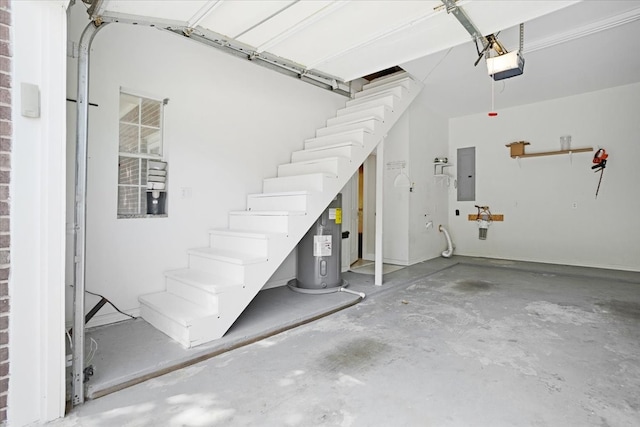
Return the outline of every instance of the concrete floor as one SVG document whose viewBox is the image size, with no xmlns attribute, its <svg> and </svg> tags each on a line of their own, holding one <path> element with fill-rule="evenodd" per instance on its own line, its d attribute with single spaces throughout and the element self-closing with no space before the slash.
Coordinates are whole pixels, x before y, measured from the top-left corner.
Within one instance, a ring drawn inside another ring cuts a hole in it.
<svg viewBox="0 0 640 427">
<path fill-rule="evenodd" d="M 363 282 L 352 286 L 369 291 L 366 299 L 358 304 L 321 319 L 168 374 L 88 402 L 50 425 L 68 426 L 350 426 L 640 426 L 640 274 L 636 273 L 456 257 L 422 263 L 389 274 L 383 289 L 371 286 L 372 276 L 348 274 L 349 279 L 361 277 Z"/>
</svg>

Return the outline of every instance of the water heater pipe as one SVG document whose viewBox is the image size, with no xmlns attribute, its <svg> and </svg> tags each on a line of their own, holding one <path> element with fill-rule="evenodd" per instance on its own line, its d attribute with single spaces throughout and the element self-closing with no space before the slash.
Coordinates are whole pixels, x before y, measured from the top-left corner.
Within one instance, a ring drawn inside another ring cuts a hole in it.
<svg viewBox="0 0 640 427">
<path fill-rule="evenodd" d="M 359 296 L 360 298 L 365 299 L 366 295 L 364 292 L 358 292 L 347 289 L 344 287 L 340 287 L 339 291 Z"/>
<path fill-rule="evenodd" d="M 450 258 L 454 250 L 452 241 L 448 232 L 442 225 L 439 225 L 439 231 L 444 233 L 445 237 L 447 241 L 447 250 L 446 250 L 441 253 L 442 257 L 449 258 Z"/>
</svg>

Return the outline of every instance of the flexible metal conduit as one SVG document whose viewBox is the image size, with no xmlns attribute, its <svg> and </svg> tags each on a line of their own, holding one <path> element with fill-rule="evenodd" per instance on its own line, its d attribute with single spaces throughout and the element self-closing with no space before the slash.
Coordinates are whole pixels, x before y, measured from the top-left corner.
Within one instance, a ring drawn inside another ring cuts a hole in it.
<svg viewBox="0 0 640 427">
<path fill-rule="evenodd" d="M 453 244 L 450 236 L 446 228 L 441 225 L 439 227 L 439 231 L 444 233 L 447 243 L 447 250 L 446 250 L 441 253 L 442 257 L 449 258 L 450 258 L 453 253 L 454 247 L 453 249 Z"/>
</svg>

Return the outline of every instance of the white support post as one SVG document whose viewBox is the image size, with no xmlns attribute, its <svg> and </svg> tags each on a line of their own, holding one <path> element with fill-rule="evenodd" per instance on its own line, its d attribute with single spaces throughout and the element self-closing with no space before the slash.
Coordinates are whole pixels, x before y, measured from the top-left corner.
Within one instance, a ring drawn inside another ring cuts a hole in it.
<svg viewBox="0 0 640 427">
<path fill-rule="evenodd" d="M 383 282 L 383 206 L 384 184 L 384 138 L 379 144 L 377 148 L 376 163 L 376 193 L 375 216 L 375 269 L 374 284 L 377 286 L 381 286 Z"/>
</svg>

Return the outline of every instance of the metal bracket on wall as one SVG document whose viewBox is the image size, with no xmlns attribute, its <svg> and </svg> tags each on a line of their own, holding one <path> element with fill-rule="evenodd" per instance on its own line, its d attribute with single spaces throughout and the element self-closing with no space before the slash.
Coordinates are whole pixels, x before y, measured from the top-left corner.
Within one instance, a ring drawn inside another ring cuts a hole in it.
<svg viewBox="0 0 640 427">
<path fill-rule="evenodd" d="M 119 23 L 157 28 L 223 51 L 226 53 L 246 59 L 250 61 L 325 89 L 351 98 L 352 87 L 350 82 L 342 82 L 335 77 L 315 70 L 310 70 L 301 65 L 267 52 L 258 52 L 255 48 L 198 26 L 193 27 L 184 22 L 117 13 L 104 10 L 103 6 L 99 5 L 94 8 L 91 18 L 97 23 Z"/>
<path fill-rule="evenodd" d="M 89 69 L 91 45 L 97 32 L 106 25 L 90 22 L 83 32 L 79 44 L 78 68 L 77 103 L 76 152 L 75 185 L 74 252 L 75 265 L 73 281 L 74 285 L 73 335 L 72 404 L 77 405 L 84 402 L 84 381 L 85 375 L 84 363 L 85 319 L 84 308 L 85 304 L 86 240 L 86 202 L 88 130 L 89 114 Z"/>
</svg>

